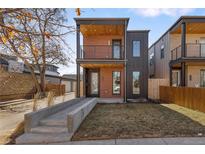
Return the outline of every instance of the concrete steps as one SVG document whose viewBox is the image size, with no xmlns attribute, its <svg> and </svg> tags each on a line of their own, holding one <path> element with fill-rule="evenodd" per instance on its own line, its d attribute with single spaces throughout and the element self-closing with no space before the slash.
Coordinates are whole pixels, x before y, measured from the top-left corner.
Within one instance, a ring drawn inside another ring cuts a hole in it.
<svg viewBox="0 0 205 154">
<path fill-rule="evenodd" d="M 66 142 L 70 141 L 70 140 L 72 136 L 72 134 L 66 133 L 60 133 L 50 134 L 34 133 L 26 133 L 17 138 L 16 142 L 18 143 L 16 144 L 42 144 L 55 143 Z"/>
<path fill-rule="evenodd" d="M 41 120 L 39 123 L 40 126 L 65 126 L 66 127 L 67 122 L 64 120 L 49 119 L 43 119 L 45 120 Z"/>
<path fill-rule="evenodd" d="M 40 126 L 32 128 L 30 132 L 33 133 L 37 133 L 50 134 L 63 133 L 67 133 L 68 131 L 67 127 L 60 127 L 54 126 L 56 127 L 52 126 Z"/>
</svg>

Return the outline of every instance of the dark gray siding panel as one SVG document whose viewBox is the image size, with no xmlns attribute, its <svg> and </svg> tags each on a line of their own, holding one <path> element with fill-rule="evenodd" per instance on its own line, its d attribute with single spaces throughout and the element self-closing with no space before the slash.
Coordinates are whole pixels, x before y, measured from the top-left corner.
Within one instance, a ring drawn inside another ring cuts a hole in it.
<svg viewBox="0 0 205 154">
<path fill-rule="evenodd" d="M 135 31 L 137 32 L 127 32 L 127 45 L 126 43 L 127 49 L 127 90 L 127 98 L 130 99 L 143 98 L 147 98 L 148 94 L 148 32 L 140 32 Z M 133 95 L 132 92 L 132 72 L 135 71 L 139 71 L 140 73 L 140 95 Z M 132 43 L 134 40 L 139 41 L 140 41 L 140 57 L 133 57 L 132 54 Z"/>
</svg>

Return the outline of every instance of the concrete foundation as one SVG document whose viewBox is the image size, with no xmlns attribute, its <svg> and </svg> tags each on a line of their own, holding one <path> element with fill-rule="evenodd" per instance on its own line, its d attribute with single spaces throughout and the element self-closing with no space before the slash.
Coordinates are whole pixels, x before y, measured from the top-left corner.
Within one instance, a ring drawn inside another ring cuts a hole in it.
<svg viewBox="0 0 205 154">
<path fill-rule="evenodd" d="M 61 110 L 62 110 L 69 107 L 78 102 L 82 99 L 80 98 L 76 99 L 73 99 L 69 101 L 62 103 L 49 107 L 41 109 L 35 112 L 30 112 L 32 113 L 25 114 L 24 118 L 25 124 L 24 128 L 26 133 L 29 132 L 30 132 L 31 128 L 37 126 L 42 119 L 60 111 Z"/>
<path fill-rule="evenodd" d="M 77 108 L 68 114 L 67 121 L 68 132 L 71 133 L 76 131 L 82 122 L 85 118 L 87 116 L 97 103 L 97 99 L 95 98 L 92 99 L 84 104 L 78 108 Z"/>
</svg>

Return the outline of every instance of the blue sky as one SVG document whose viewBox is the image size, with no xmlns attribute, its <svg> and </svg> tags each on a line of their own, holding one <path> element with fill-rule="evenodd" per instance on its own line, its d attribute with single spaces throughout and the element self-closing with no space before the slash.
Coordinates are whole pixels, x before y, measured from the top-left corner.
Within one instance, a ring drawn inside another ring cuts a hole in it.
<svg viewBox="0 0 205 154">
<path fill-rule="evenodd" d="M 204 15 L 205 17 L 205 9 L 190 9 L 186 8 L 180 9 L 168 9 L 164 8 L 162 9 L 158 8 L 152 9 L 119 9 L 117 8 L 113 9 L 81 9 L 81 17 L 130 17 L 128 29 L 131 30 L 131 29 L 136 30 L 150 30 L 149 37 L 149 46 L 153 43 L 182 15 Z M 59 71 L 61 74 L 68 74 L 70 73 L 75 74 L 75 64 L 70 64 L 69 67 L 64 67 L 60 66 Z M 68 12 L 68 24 L 71 25 L 75 25 L 73 18 L 76 17 L 75 9 L 68 9 L 67 14 Z M 68 42 L 73 51 L 76 51 L 76 39 L 75 34 L 70 34 L 68 37 Z"/>
</svg>

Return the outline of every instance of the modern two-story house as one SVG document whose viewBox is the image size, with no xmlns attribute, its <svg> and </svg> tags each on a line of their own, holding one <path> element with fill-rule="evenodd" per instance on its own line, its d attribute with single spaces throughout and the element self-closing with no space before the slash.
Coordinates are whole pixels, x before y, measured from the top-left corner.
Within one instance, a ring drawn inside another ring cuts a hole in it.
<svg viewBox="0 0 205 154">
<path fill-rule="evenodd" d="M 205 87 L 205 16 L 182 16 L 152 45 L 150 46 L 149 51 L 149 76 L 155 78 L 161 78 L 169 80 L 170 86 L 176 86 L 199 87 Z"/>
<path fill-rule="evenodd" d="M 120 98 L 125 100 L 130 99 L 146 99 L 148 91 L 148 36 L 149 30 L 127 30 L 129 18 L 75 18 L 76 23 L 77 55 L 76 61 L 77 67 L 77 97 L 80 97 L 80 88 L 83 88 L 83 95 L 86 97 L 115 98 Z M 84 75 L 83 76 L 83 86 L 80 86 L 80 74 Z"/>
</svg>

